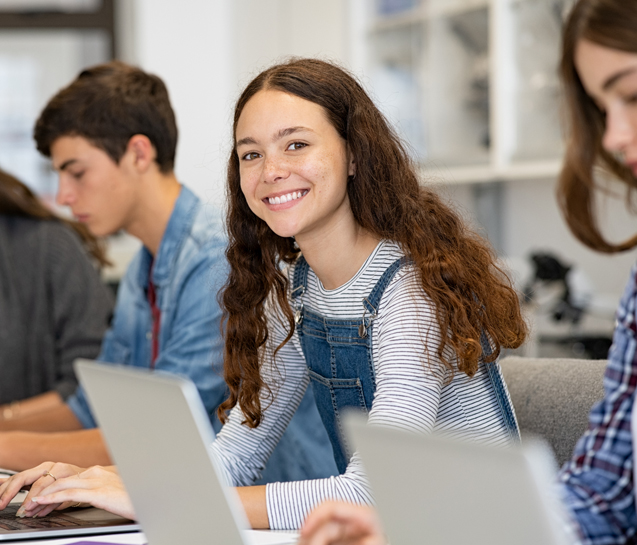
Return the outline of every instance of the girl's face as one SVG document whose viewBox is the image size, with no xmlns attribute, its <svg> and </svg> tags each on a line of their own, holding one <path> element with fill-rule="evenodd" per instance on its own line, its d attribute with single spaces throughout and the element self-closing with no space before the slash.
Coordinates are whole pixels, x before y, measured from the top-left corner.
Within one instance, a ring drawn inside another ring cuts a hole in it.
<svg viewBox="0 0 637 545">
<path fill-rule="evenodd" d="M 238 121 L 235 138 L 240 167 L 241 188 L 252 211 L 267 223 L 276 234 L 283 237 L 294 236 L 301 247 L 306 240 L 319 237 L 324 243 L 332 235 L 355 224 L 347 194 L 347 179 L 355 170 L 346 144 L 329 121 L 322 107 L 314 103 L 278 90 L 261 90 L 246 103 Z"/>
<path fill-rule="evenodd" d="M 602 143 L 605 149 L 616 154 L 632 171 L 637 177 L 637 54 L 608 48 L 586 40 L 581 40 L 577 45 L 575 53 L 575 63 L 579 76 L 586 91 L 605 114 L 605 130 Z"/>
</svg>

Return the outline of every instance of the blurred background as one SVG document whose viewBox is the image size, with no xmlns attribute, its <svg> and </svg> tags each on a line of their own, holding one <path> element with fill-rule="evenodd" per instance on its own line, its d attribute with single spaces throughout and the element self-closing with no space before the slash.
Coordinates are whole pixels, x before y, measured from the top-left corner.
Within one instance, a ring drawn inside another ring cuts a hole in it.
<svg viewBox="0 0 637 545">
<path fill-rule="evenodd" d="M 337 62 L 354 72 L 409 146 L 424 183 L 433 185 L 491 242 L 515 280 L 533 328 L 532 340 L 522 349 L 526 355 L 604 357 L 613 327 L 613 314 L 636 253 L 607 257 L 587 250 L 568 232 L 556 205 L 554 191 L 563 152 L 557 70 L 561 24 L 572 0 L 185 0 L 0 0 L 0 166 L 22 179 L 53 205 L 57 179 L 47 161 L 36 152 L 31 135 L 35 119 L 50 96 L 73 79 L 82 68 L 117 57 L 161 76 L 168 86 L 180 129 L 176 175 L 204 199 L 223 206 L 225 166 L 230 148 L 232 105 L 244 85 L 263 68 L 289 55 L 316 56 Z M 634 233 L 636 222 L 626 211 L 624 195 L 612 188 L 601 205 L 601 219 L 610 239 L 618 240 Z M 105 273 L 115 283 L 137 247 L 132 239 L 120 234 L 110 241 L 110 254 L 116 265 Z"/>
</svg>

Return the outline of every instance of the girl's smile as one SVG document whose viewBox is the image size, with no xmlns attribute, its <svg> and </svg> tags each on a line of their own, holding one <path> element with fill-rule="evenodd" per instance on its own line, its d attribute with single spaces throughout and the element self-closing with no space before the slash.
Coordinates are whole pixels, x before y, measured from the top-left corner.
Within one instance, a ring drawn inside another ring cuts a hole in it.
<svg viewBox="0 0 637 545">
<path fill-rule="evenodd" d="M 280 210 L 288 208 L 296 204 L 304 197 L 309 193 L 309 189 L 299 190 L 281 194 L 281 193 L 270 195 L 262 200 L 273 210 Z"/>
</svg>

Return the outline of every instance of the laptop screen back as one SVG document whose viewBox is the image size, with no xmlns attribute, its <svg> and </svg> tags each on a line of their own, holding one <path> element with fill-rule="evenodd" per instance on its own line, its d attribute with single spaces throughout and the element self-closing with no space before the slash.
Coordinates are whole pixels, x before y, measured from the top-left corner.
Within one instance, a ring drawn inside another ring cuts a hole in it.
<svg viewBox="0 0 637 545">
<path fill-rule="evenodd" d="M 380 515 L 392 545 L 404 545 L 416 543 L 434 543 L 438 545 L 455 545 L 463 543 L 474 545 L 562 545 L 566 542 L 553 511 L 555 506 L 545 492 L 550 488 L 550 459 L 542 447 L 530 446 L 526 449 L 512 448 L 494 448 L 467 442 L 461 442 L 430 435 L 420 435 L 367 425 L 357 414 L 346 420 L 347 429 L 360 456 L 371 483 Z"/>
<path fill-rule="evenodd" d="M 233 489 L 222 486 L 215 471 L 209 447 L 214 437 L 207 413 L 192 382 L 172 375 L 135 368 L 101 364 L 79 359 L 74 366 L 88 395 L 90 402 L 133 504 L 139 523 L 152 545 L 173 545 L 177 543 L 199 544 L 220 543 L 227 545 L 242 545 L 245 541 L 239 528 L 247 528 L 247 521 Z"/>
</svg>

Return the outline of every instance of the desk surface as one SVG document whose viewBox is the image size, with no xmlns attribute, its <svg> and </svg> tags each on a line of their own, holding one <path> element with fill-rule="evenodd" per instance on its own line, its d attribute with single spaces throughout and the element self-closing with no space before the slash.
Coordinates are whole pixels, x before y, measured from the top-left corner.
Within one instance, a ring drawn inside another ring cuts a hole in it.
<svg viewBox="0 0 637 545">
<path fill-rule="evenodd" d="M 111 534 L 96 536 L 65 538 L 46 539 L 44 540 L 37 539 L 14 542 L 15 545 L 31 543 L 42 545 L 67 545 L 80 542 L 99 543 L 113 543 L 127 545 L 145 545 L 147 541 L 143 533 L 139 532 L 133 533 Z"/>
<path fill-rule="evenodd" d="M 56 539 L 34 540 L 29 540 L 14 542 L 14 545 L 26 544 L 31 543 L 41 545 L 68 545 L 80 542 L 97 543 L 113 543 L 125 545 L 146 545 L 147 541 L 143 532 L 136 532 L 134 533 L 112 534 L 88 537 L 80 537 Z M 298 534 L 295 532 L 260 531 L 248 530 L 251 537 L 250 542 L 256 545 L 275 545 L 294 544 L 298 539 Z"/>
</svg>

